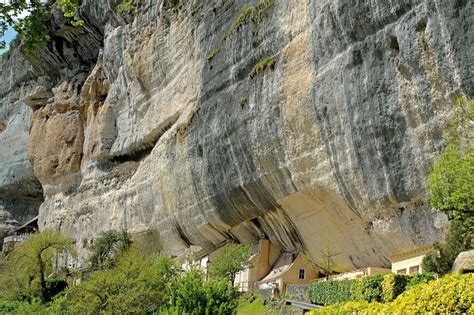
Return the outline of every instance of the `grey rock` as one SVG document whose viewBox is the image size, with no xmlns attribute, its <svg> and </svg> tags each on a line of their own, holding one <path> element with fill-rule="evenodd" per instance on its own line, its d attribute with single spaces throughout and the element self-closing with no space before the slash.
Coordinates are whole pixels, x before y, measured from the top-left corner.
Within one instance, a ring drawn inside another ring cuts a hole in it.
<svg viewBox="0 0 474 315">
<path fill-rule="evenodd" d="M 133 21 L 116 13 L 114 1 L 84 1 L 80 13 L 88 20 L 85 30 L 57 35 L 68 40 L 70 52 L 59 58 L 56 50 L 48 49 L 33 64 L 29 74 L 7 77 L 16 61 L 10 61 L 1 75 L 0 95 L 16 93 L 24 83 L 46 74 L 51 78 L 54 100 L 35 112 L 33 124 L 49 110 L 60 121 L 72 120 L 74 125 L 63 138 L 58 135 L 62 129 L 44 123 L 40 133 L 51 134 L 55 141 L 42 143 L 44 152 L 60 151 L 59 160 L 80 156 L 80 161 L 49 179 L 45 172 L 37 173 L 46 195 L 40 209 L 40 226 L 56 226 L 73 236 L 81 247 L 102 232 L 111 229 L 139 232 L 149 229 L 159 229 L 167 252 L 177 255 L 192 244 L 205 247 L 230 238 L 251 243 L 265 236 L 289 252 L 306 248 L 317 258 L 325 246 L 341 253 L 338 263 L 350 268 L 388 265 L 388 255 L 442 240 L 447 224 L 445 216 L 425 205 L 426 177 L 440 148 L 440 141 L 456 97 L 473 95 L 473 7 L 468 1 L 283 1 L 262 10 L 256 18 L 247 17 L 239 27 L 232 28 L 248 1 L 143 1 Z M 254 65 L 272 55 L 275 63 L 249 78 Z M 62 106 L 62 99 L 75 99 L 71 106 Z M 68 93 L 59 93 L 62 87 L 74 87 Z M 38 156 L 35 150 L 29 152 L 33 162 Z M 49 165 L 41 153 L 42 165 Z M 34 137 L 37 148 L 41 137 Z M 76 79 L 87 73 L 88 79 Z"/>
<path fill-rule="evenodd" d="M 461 252 L 457 257 L 453 265 L 452 270 L 453 273 L 459 273 L 464 271 L 465 270 L 471 270 L 471 272 L 474 268 L 474 250 L 469 250 L 467 251 Z"/>
</svg>

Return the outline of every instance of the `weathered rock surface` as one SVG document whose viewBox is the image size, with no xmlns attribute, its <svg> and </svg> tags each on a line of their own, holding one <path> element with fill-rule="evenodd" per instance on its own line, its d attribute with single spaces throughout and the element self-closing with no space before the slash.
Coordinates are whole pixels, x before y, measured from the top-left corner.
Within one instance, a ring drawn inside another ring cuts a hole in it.
<svg viewBox="0 0 474 315">
<path fill-rule="evenodd" d="M 452 270 L 455 273 L 463 272 L 465 270 L 473 270 L 474 268 L 474 250 L 468 250 L 470 251 L 465 251 L 460 253 L 457 257 L 453 265 Z"/>
<path fill-rule="evenodd" d="M 338 261 L 349 268 L 388 264 L 387 256 L 441 239 L 447 219 L 424 204 L 425 178 L 440 147 L 440 140 L 455 97 L 474 95 L 472 60 L 474 43 L 472 32 L 474 13 L 470 1 L 306 1 L 277 1 L 254 7 L 255 16 L 240 15 L 252 1 L 143 1 L 135 18 L 123 18 L 114 9 L 116 1 L 83 1 L 83 12 L 88 24 L 79 37 L 64 36 L 63 46 L 71 50 L 58 64 L 40 63 L 28 76 L 9 78 L 14 61 L 1 73 L 0 95 L 12 95 L 25 88 L 26 79 L 33 80 L 16 105 L 25 100 L 35 110 L 28 145 L 33 169 L 46 195 L 40 209 L 40 226 L 57 226 L 76 238 L 82 248 L 103 230 L 124 229 L 134 232 L 158 228 L 170 253 L 178 254 L 191 244 L 206 246 L 231 238 L 250 243 L 266 236 L 287 252 L 307 248 L 316 258 L 324 246 L 341 253 Z M 254 65 L 270 55 L 276 63 L 249 78 Z M 86 47 L 85 42 L 94 44 L 89 52 L 72 47 Z M 48 49 L 46 55 L 56 59 L 56 50 Z"/>
</svg>

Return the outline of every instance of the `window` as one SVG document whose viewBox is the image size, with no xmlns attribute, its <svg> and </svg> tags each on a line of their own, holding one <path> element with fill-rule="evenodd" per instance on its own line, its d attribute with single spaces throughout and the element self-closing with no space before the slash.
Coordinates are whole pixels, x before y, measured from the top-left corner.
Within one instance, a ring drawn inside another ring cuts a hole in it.
<svg viewBox="0 0 474 315">
<path fill-rule="evenodd" d="M 299 279 L 304 280 L 305 278 L 305 269 L 299 269 Z"/>
<path fill-rule="evenodd" d="M 406 269 L 405 268 L 403 269 L 396 270 L 398 271 L 395 273 L 400 274 L 406 274 Z"/>
<path fill-rule="evenodd" d="M 419 272 L 419 266 L 412 266 L 414 267 L 410 267 L 409 270 L 409 274 L 418 274 Z"/>
</svg>

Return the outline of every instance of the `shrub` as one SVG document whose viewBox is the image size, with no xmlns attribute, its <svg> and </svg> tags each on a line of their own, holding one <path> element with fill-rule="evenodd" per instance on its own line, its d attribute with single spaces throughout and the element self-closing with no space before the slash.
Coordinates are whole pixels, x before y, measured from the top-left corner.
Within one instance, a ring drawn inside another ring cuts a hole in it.
<svg viewBox="0 0 474 315">
<path fill-rule="evenodd" d="M 312 284 L 309 291 L 309 297 L 312 302 L 316 304 L 323 305 L 333 304 L 341 302 L 346 302 L 355 300 L 359 300 L 362 298 L 361 291 L 360 281 L 356 280 L 339 280 L 337 281 L 322 281 Z"/>
<path fill-rule="evenodd" d="M 267 14 L 268 10 L 275 4 L 275 0 L 258 0 L 254 6 L 246 6 L 234 20 L 233 20 L 230 31 L 224 33 L 224 40 L 234 31 L 239 32 L 240 28 L 251 20 L 255 25 L 259 24 L 264 18 Z"/>
<path fill-rule="evenodd" d="M 467 313 L 474 303 L 474 277 L 471 275 L 448 275 L 437 281 L 433 281 L 418 285 L 407 291 L 397 298 L 390 306 L 389 310 L 395 311 L 402 310 L 407 313 L 423 313 L 434 312 L 438 314 L 458 313 Z"/>
<path fill-rule="evenodd" d="M 210 61 L 217 55 L 219 54 L 220 50 L 219 48 L 214 48 L 214 49 L 210 51 L 207 57 L 207 60 Z"/>
<path fill-rule="evenodd" d="M 443 314 L 472 314 L 474 311 L 474 279 L 473 275 L 449 275 L 439 280 L 419 284 L 401 295 L 391 303 L 383 304 L 376 302 L 372 303 L 364 302 L 353 302 L 336 304 L 312 311 L 310 314 L 362 314 L 422 314 L 426 313 Z"/>
<path fill-rule="evenodd" d="M 431 272 L 427 272 L 427 273 L 418 274 L 411 277 L 406 286 L 406 290 L 407 290 L 415 286 L 423 283 L 427 283 L 431 281 L 436 279 L 436 274 Z"/>
<path fill-rule="evenodd" d="M 365 301 L 372 302 L 381 302 L 382 300 L 382 283 L 384 276 L 383 274 L 378 274 L 380 275 L 371 276 L 363 278 L 361 282 L 362 282 L 361 287 L 363 296 Z"/>
<path fill-rule="evenodd" d="M 124 13 L 135 14 L 136 10 L 136 6 L 134 5 L 132 0 L 124 0 L 119 4 L 118 4 L 116 8 L 119 13 Z"/>
<path fill-rule="evenodd" d="M 256 76 L 258 74 L 262 72 L 267 69 L 273 69 L 276 62 L 274 57 L 272 56 L 268 56 L 266 57 L 254 65 L 254 66 L 249 74 L 249 77 L 252 78 Z"/>
<path fill-rule="evenodd" d="M 384 275 L 377 275 L 373 276 L 369 276 L 362 279 L 353 280 L 323 281 L 312 284 L 309 293 L 310 300 L 314 303 L 322 305 L 334 304 L 342 302 L 353 301 L 359 301 L 378 302 L 382 301 L 382 282 L 384 278 Z"/>
<path fill-rule="evenodd" d="M 385 302 L 390 302 L 392 301 L 405 290 L 407 284 L 410 279 L 411 275 L 399 274 L 387 274 L 383 277 L 382 286 L 382 300 Z"/>
<path fill-rule="evenodd" d="M 194 269 L 175 280 L 173 288 L 173 295 L 172 302 L 173 308 L 167 312 L 173 311 L 180 314 L 234 314 L 238 306 L 237 291 L 226 279 L 213 280 L 205 282 L 203 273 L 200 270 Z"/>
</svg>

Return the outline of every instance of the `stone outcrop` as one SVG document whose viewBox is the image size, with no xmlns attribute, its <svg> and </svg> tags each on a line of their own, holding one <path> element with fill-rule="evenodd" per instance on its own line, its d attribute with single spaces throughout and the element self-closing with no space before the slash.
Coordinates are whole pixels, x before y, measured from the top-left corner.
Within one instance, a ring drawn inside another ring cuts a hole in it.
<svg viewBox="0 0 474 315">
<path fill-rule="evenodd" d="M 253 243 L 267 237 L 287 252 L 306 248 L 317 258 L 324 246 L 341 253 L 337 262 L 351 268 L 388 264 L 387 256 L 442 239 L 447 219 L 424 204 L 426 176 L 440 148 L 440 141 L 455 97 L 473 97 L 474 87 L 471 68 L 473 10 L 468 1 L 308 1 L 185 1 L 142 1 L 135 16 L 121 15 L 114 9 L 117 1 L 83 1 L 82 12 L 87 26 L 82 30 L 59 28 L 58 35 L 33 63 L 10 75 L 19 62 L 12 58 L 1 73 L 2 110 L 7 107 L 6 100 L 18 94 L 14 110 L 25 109 L 25 127 L 32 121 L 31 133 L 22 135 L 35 176 L 44 190 L 45 198 L 39 210 L 41 227 L 58 227 L 75 238 L 81 250 L 102 231 L 124 228 L 134 233 L 157 228 L 168 252 L 177 255 L 191 245 L 206 247 L 230 239 Z M 13 135 L 0 139 L 1 144 L 11 141 Z M 2 134 L 12 127 L 7 120 Z"/>
<path fill-rule="evenodd" d="M 468 250 L 470 251 L 465 251 L 460 253 L 457 257 L 453 265 L 452 270 L 455 273 L 461 273 L 467 270 L 471 272 L 474 270 L 474 250 Z"/>
</svg>

